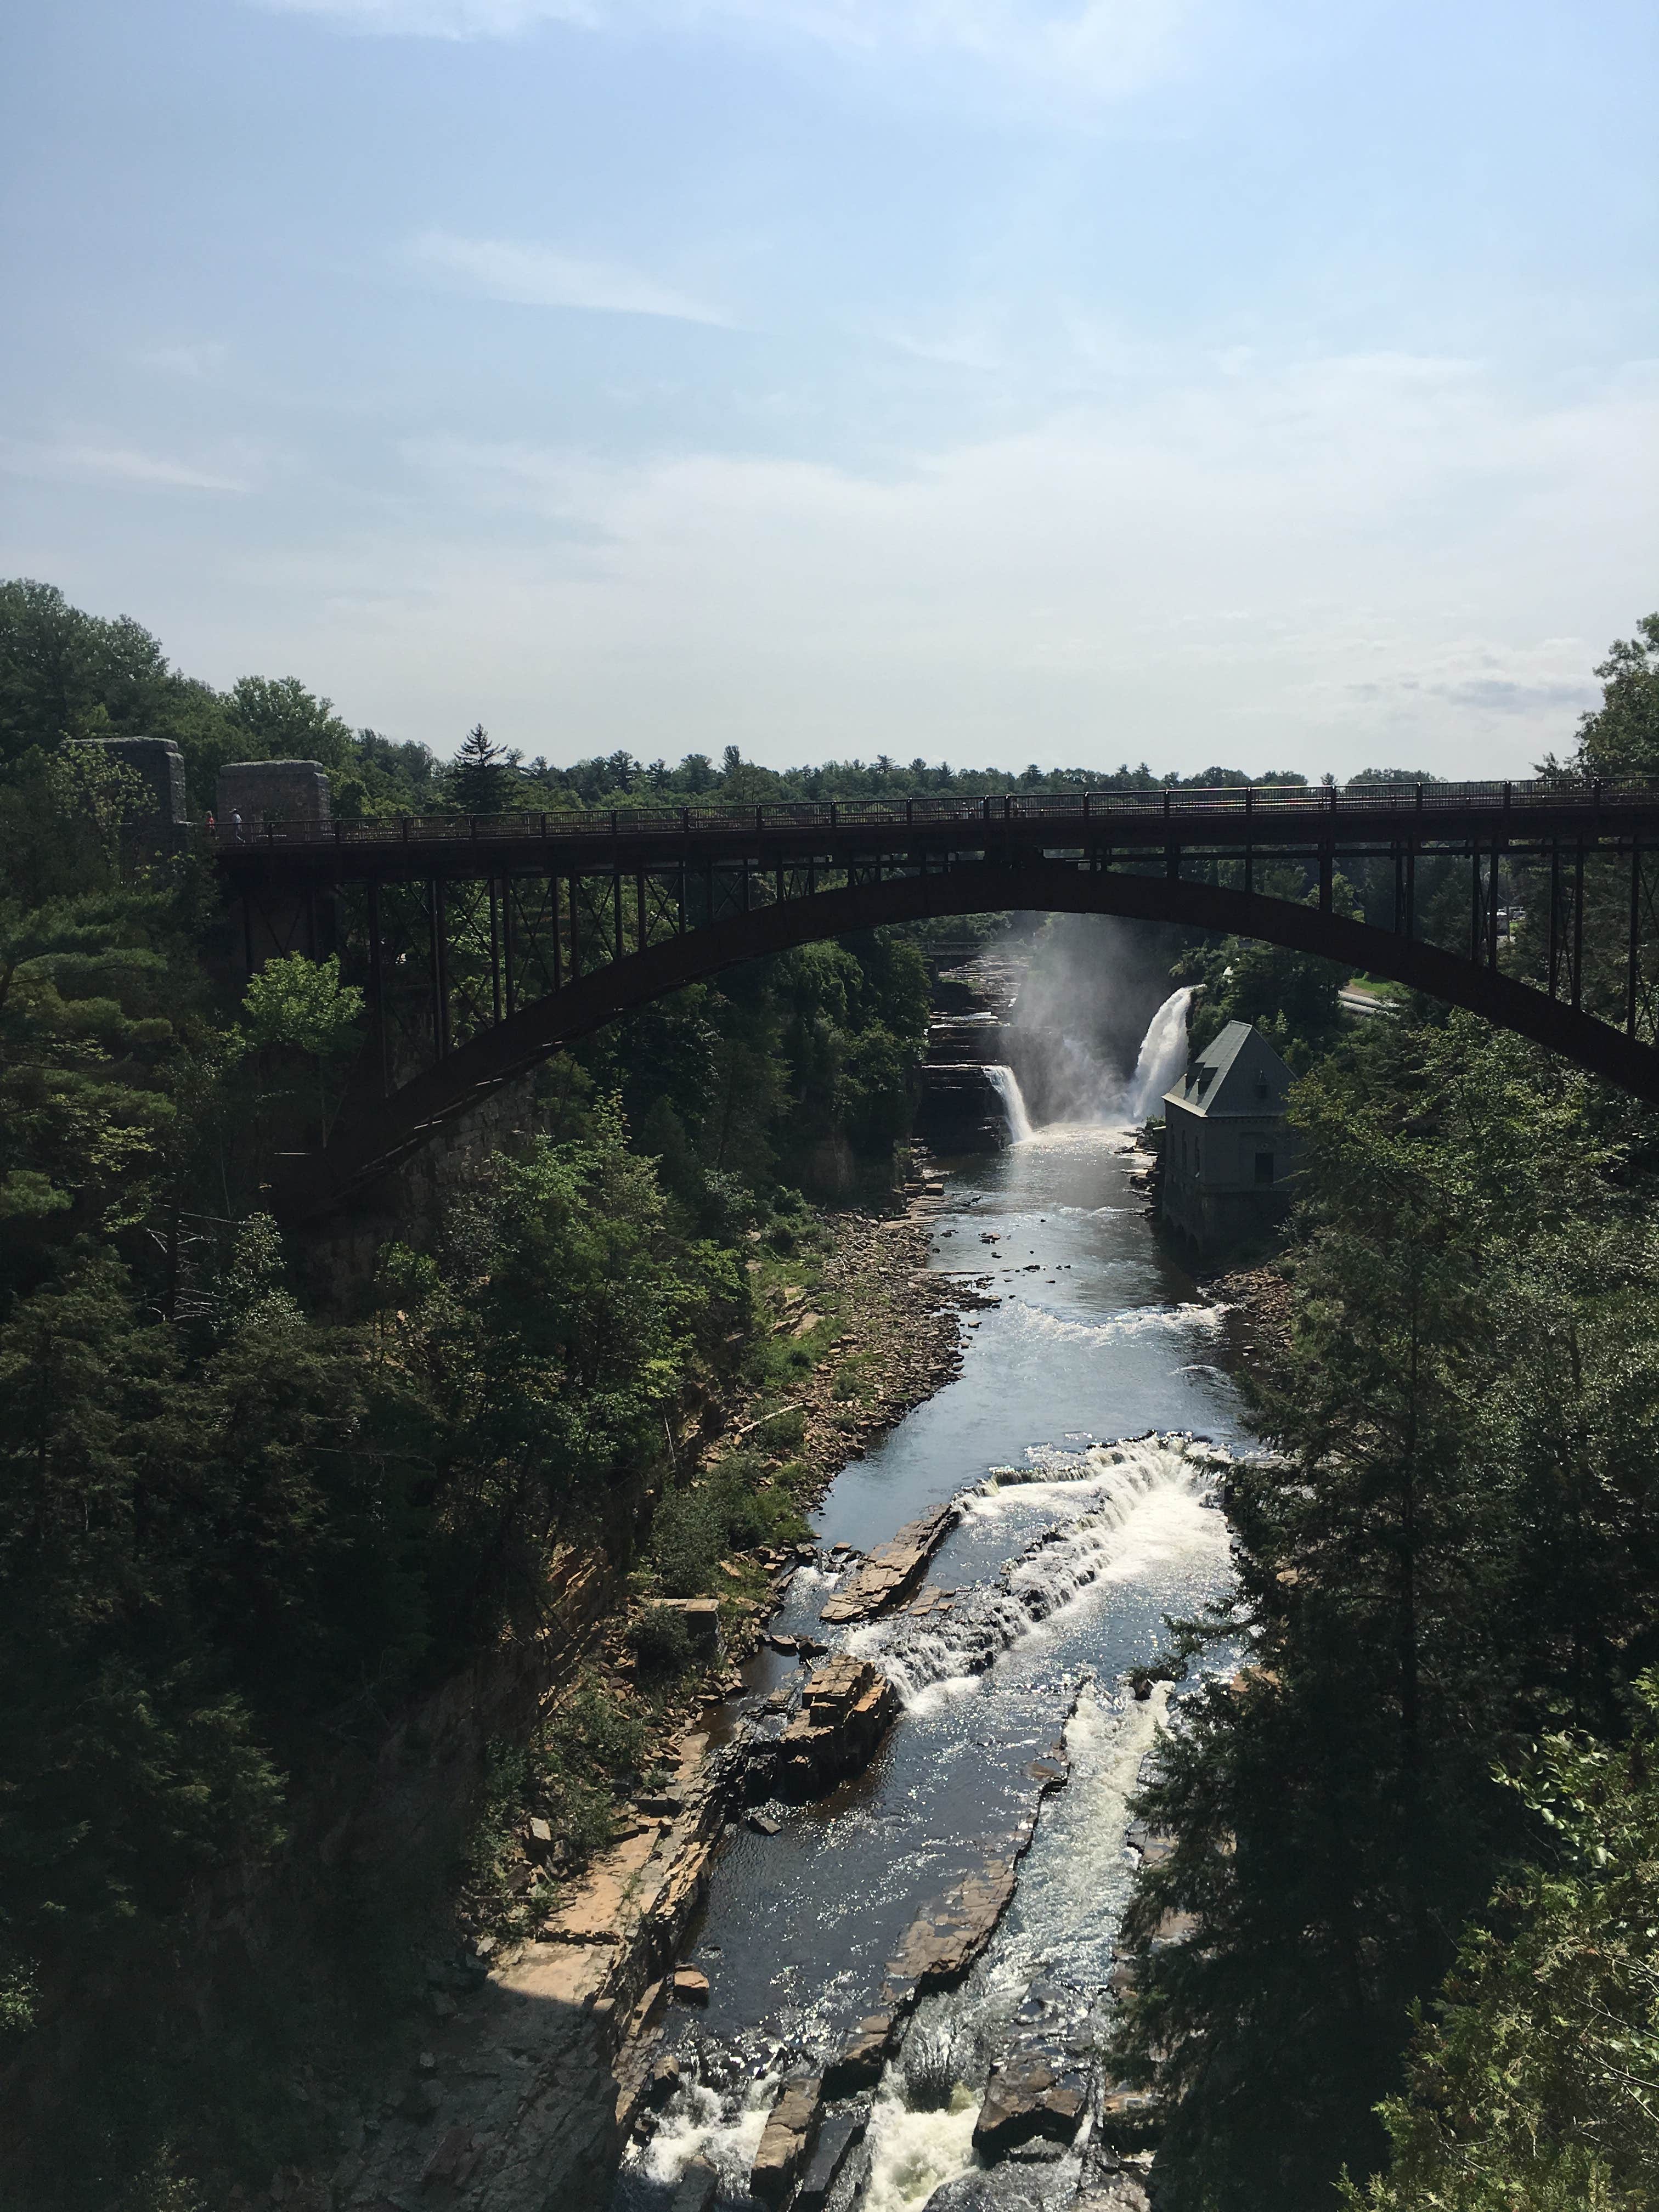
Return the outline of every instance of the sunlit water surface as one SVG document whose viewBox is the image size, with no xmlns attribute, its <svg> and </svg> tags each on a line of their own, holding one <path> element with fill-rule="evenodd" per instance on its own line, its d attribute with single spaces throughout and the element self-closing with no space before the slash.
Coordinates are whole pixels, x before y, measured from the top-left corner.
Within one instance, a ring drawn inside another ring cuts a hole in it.
<svg viewBox="0 0 1659 2212">
<path fill-rule="evenodd" d="M 715 2165 L 726 2203 L 740 2198 L 780 2075 L 821 2062 L 878 2003 L 886 1961 L 918 1911 L 998 1850 L 1033 1799 L 1026 1767 L 1066 1726 L 1073 1779 L 1046 1804 L 1008 1916 L 963 1988 L 925 2002 L 876 2098 L 858 2200 L 866 2212 L 913 2212 L 941 2183 L 969 2171 L 978 2094 L 996 2051 L 1024 2021 L 1086 2034 L 1097 2019 L 1133 1863 L 1124 1846 L 1125 1806 L 1163 1707 L 1130 1697 L 1123 1676 L 1155 1653 L 1164 1615 L 1190 1613 L 1228 1586 L 1228 1536 L 1209 1473 L 1172 1435 L 1240 1443 L 1238 1401 L 1217 1359 L 1222 1320 L 1158 1247 L 1127 1176 L 1133 1156 L 1126 1131 L 1070 1124 L 1042 1129 L 997 1157 L 957 1164 L 933 1231 L 933 1267 L 988 1279 L 1001 1306 L 972 1316 L 961 1374 L 836 1480 L 814 1524 L 822 1542 L 868 1548 L 933 1504 L 966 1493 L 961 1522 L 933 1561 L 929 1583 L 956 1593 L 953 1611 L 924 1624 L 901 1615 L 836 1632 L 817 1618 L 833 1579 L 810 1569 L 796 1576 L 775 1627 L 825 1636 L 879 1663 L 900 1688 L 905 1711 L 870 1771 L 827 1799 L 789 1812 L 777 1836 L 734 1827 L 718 1858 L 692 1955 L 712 1984 L 708 2013 L 670 2023 L 699 2074 L 630 2148 L 618 2182 L 619 2212 L 660 2206 L 694 2156 Z M 757 1702 L 787 1674 L 792 1662 L 769 1655 L 748 1670 Z"/>
</svg>

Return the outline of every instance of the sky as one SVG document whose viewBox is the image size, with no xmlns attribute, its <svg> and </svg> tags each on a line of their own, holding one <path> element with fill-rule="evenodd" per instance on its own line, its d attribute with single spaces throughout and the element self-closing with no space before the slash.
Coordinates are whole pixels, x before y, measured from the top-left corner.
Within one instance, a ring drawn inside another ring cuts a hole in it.
<svg viewBox="0 0 1659 2212">
<path fill-rule="evenodd" d="M 140 619 L 191 675 L 298 674 L 350 720 L 450 753 L 474 720 L 532 757 L 744 751 L 770 765 L 882 754 L 956 764 L 1329 770 L 1390 765 L 1464 776 L 1522 775 L 1599 696 L 1592 666 L 1659 601 L 1659 140 L 1651 125 L 1659 14 L 1644 0 L 33 0 L 0 33 L 0 237 L 9 343 L 0 351 L 0 572 L 55 581 L 80 606 Z"/>
</svg>

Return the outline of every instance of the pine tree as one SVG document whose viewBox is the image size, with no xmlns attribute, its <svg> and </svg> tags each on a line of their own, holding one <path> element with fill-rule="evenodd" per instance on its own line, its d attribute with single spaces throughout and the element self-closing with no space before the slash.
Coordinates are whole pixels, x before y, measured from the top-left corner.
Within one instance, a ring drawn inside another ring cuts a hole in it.
<svg viewBox="0 0 1659 2212">
<path fill-rule="evenodd" d="M 509 755 L 492 742 L 481 722 L 471 728 L 446 778 L 447 795 L 458 811 L 471 817 L 487 817 L 513 811 L 518 797 L 518 780 Z"/>
</svg>

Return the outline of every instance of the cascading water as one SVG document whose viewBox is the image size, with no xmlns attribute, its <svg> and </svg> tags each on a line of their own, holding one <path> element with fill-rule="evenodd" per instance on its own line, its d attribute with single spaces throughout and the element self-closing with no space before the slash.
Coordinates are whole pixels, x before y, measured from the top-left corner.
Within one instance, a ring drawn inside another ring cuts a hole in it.
<svg viewBox="0 0 1659 2212">
<path fill-rule="evenodd" d="M 815 1518 L 820 1557 L 797 1571 L 773 1624 L 780 1637 L 830 1640 L 873 1660 L 901 1692 L 901 1715 L 870 1770 L 814 1805 L 770 1805 L 763 1827 L 738 1823 L 714 1863 L 692 1960 L 711 1983 L 706 2010 L 669 2013 L 664 2034 L 680 2069 L 673 2089 L 646 2112 L 623 2165 L 616 2212 L 668 2212 L 691 2162 L 714 2174 L 719 2212 L 743 2201 L 765 2117 L 785 2080 L 821 2074 L 883 1995 L 907 1929 L 1002 1853 L 1035 1807 L 1032 1765 L 1065 1731 L 1074 1780 L 1047 1800 L 1006 1916 L 966 1982 L 922 2002 L 879 2085 L 862 2092 L 867 2127 L 824 2212 L 921 2212 L 938 2189 L 939 2212 L 1067 2212 L 1101 2180 L 1088 2145 L 1032 2147 L 989 2169 L 972 2148 L 973 2130 L 991 2068 L 1033 2037 L 1093 2053 L 1109 2009 L 1112 1948 L 1130 1874 L 1127 1802 L 1156 1736 L 1164 1692 L 1138 1702 L 1125 1679 L 1160 1649 L 1165 1616 L 1189 1617 L 1229 1589 L 1228 1534 L 1215 1478 L 1237 1420 L 1231 1387 L 1210 1363 L 1219 1319 L 1152 1238 L 1132 1184 L 1121 1116 L 1048 1126 L 1036 1143 L 1012 1071 L 990 1067 L 1015 1143 L 952 1173 L 931 1265 L 975 1278 L 997 1301 L 973 1316 L 961 1375 L 838 1478 Z M 958 1516 L 912 1608 L 842 1631 L 818 1617 L 849 1547 L 862 1553 L 952 1496 Z M 765 1718 L 776 1691 L 799 1694 L 796 1662 L 769 1650 L 748 1662 L 743 1712 Z M 1139 1073 L 1164 1077 L 1184 1051 L 1184 994 L 1176 994 L 1149 1030 Z"/>
<path fill-rule="evenodd" d="M 1184 1071 L 1188 1054 L 1188 1016 L 1194 992 L 1185 986 L 1170 994 L 1154 1015 L 1141 1042 L 1135 1068 L 1123 1092 L 1124 1116 L 1135 1124 L 1159 1112 L 1162 1098 Z"/>
<path fill-rule="evenodd" d="M 1019 1144 L 1030 1139 L 1034 1132 L 1020 1086 L 1012 1068 L 1005 1064 L 987 1064 L 983 1071 L 1000 1099 L 1008 1127 L 1012 1143 Z"/>
<path fill-rule="evenodd" d="M 963 1516 L 988 1521 L 1013 1510 L 1027 1525 L 1038 1511 L 1053 1516 L 992 1582 L 970 1589 L 941 1620 L 911 1622 L 902 1614 L 854 1633 L 847 1648 L 880 1667 L 910 1711 L 972 1687 L 973 1680 L 1099 1583 L 1139 1574 L 1159 1549 L 1191 1542 L 1193 1510 L 1205 1501 L 1210 1461 L 1206 1453 L 1190 1451 L 1184 1438 L 1155 1437 L 1124 1445 L 1096 1447 L 1082 1455 L 1042 1455 L 1036 1466 L 994 1474 L 960 1503 Z M 1020 1495 L 1011 1499 L 1007 1486 L 1018 1485 Z"/>
</svg>

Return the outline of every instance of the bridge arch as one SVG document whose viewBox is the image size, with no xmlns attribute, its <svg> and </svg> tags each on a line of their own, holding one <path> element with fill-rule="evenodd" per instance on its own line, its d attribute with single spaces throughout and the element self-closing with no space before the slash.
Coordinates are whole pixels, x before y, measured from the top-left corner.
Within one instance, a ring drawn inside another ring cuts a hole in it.
<svg viewBox="0 0 1659 2212">
<path fill-rule="evenodd" d="M 296 1162 L 287 1202 L 301 1217 L 331 1212 L 417 1151 L 439 1128 L 570 1042 L 655 998 L 757 957 L 886 924 L 997 910 L 1063 912 L 1180 923 L 1317 955 L 1408 987 L 1541 1045 L 1638 1097 L 1659 1103 L 1659 1050 L 1574 1006 L 1484 965 L 1407 935 L 1302 902 L 1182 877 L 1089 867 L 1040 854 L 1012 854 L 960 861 L 942 871 L 890 874 L 758 907 L 628 951 L 489 1026 L 376 1103 L 362 1103 L 341 1122 L 324 1152 Z"/>
</svg>

